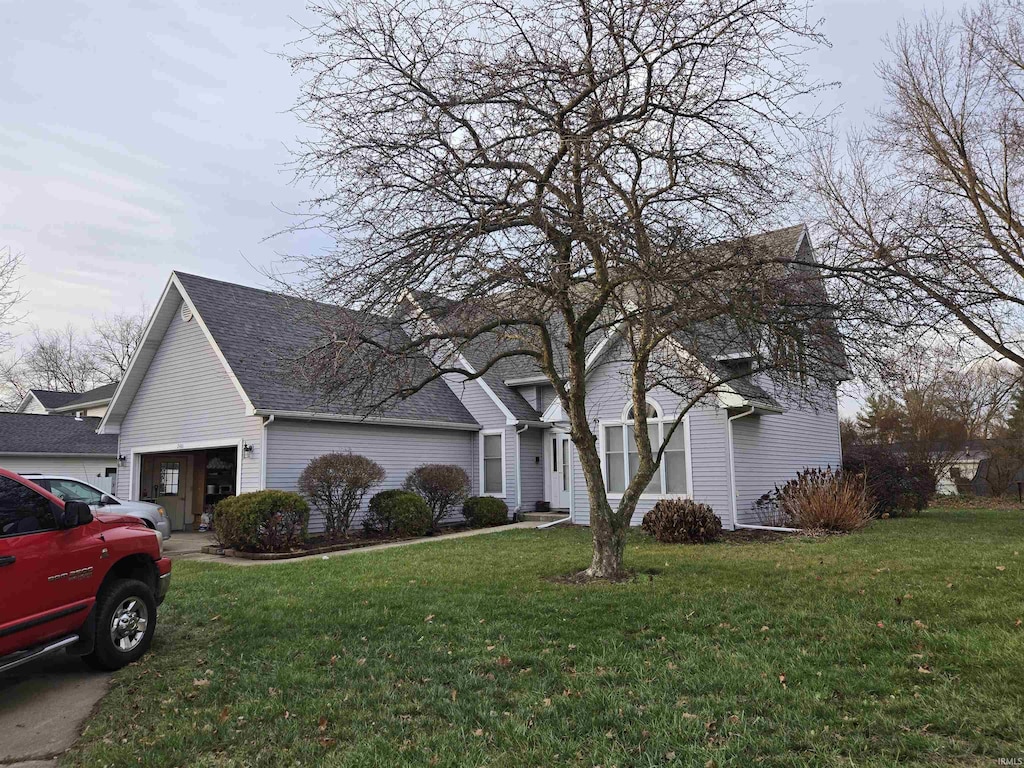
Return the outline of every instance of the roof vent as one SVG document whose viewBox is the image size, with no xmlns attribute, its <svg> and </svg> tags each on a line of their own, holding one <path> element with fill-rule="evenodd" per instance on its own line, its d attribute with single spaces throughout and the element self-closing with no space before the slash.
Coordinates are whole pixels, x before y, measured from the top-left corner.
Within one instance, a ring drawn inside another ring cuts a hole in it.
<svg viewBox="0 0 1024 768">
<path fill-rule="evenodd" d="M 187 302 L 183 302 L 181 308 L 181 317 L 184 322 L 190 321 L 193 317 L 193 310 Z"/>
</svg>

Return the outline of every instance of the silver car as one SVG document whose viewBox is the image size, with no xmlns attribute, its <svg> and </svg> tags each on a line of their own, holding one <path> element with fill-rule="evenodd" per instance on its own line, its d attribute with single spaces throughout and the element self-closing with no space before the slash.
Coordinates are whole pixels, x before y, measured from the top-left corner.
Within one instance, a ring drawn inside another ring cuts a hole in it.
<svg viewBox="0 0 1024 768">
<path fill-rule="evenodd" d="M 142 519 L 148 527 L 159 532 L 165 541 L 171 537 L 170 521 L 163 507 L 152 503 L 136 501 L 123 501 L 79 479 L 62 476 L 24 473 L 24 477 L 39 485 L 64 501 L 70 500 L 86 502 L 95 511 L 128 515 Z"/>
</svg>

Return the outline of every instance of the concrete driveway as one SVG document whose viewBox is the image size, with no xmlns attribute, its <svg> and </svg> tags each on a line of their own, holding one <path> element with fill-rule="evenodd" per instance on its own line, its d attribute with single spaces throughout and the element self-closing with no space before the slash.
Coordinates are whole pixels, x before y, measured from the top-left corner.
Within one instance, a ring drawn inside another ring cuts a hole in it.
<svg viewBox="0 0 1024 768">
<path fill-rule="evenodd" d="M 57 765 L 57 758 L 76 742 L 85 721 L 108 689 L 111 674 L 92 670 L 79 659 L 58 653 L 18 668 L 0 677 L 0 765 L 4 768 L 45 768 Z"/>
</svg>

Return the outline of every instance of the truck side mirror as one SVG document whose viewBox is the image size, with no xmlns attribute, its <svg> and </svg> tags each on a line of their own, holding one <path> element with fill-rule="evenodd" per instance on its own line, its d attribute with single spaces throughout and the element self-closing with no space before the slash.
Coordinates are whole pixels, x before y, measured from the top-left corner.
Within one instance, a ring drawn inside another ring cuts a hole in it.
<svg viewBox="0 0 1024 768">
<path fill-rule="evenodd" d="M 66 529 L 90 523 L 93 519 L 93 517 L 90 506 L 84 502 L 78 501 L 67 501 L 64 506 L 63 513 L 61 517 L 61 527 Z"/>
</svg>

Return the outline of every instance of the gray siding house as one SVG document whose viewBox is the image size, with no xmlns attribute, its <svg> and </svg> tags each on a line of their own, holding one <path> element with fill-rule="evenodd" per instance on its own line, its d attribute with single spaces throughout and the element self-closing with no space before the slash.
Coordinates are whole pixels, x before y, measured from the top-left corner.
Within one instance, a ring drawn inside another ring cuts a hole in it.
<svg viewBox="0 0 1024 768">
<path fill-rule="evenodd" d="M 118 436 L 118 493 L 125 498 L 156 500 L 168 510 L 175 528 L 192 529 L 203 512 L 224 496 L 267 488 L 295 490 L 300 472 L 312 458 L 332 451 L 350 451 L 371 457 L 386 469 L 384 488 L 400 487 L 409 471 L 426 462 L 458 464 L 471 476 L 474 494 L 500 496 L 512 510 L 530 510 L 543 501 L 581 525 L 589 522 L 586 487 L 553 389 L 532 372 L 510 365 L 493 368 L 477 380 L 449 374 L 382 413 L 365 419 L 343 402 L 324 402 L 284 373 L 280 364 L 317 337 L 308 302 L 265 291 L 174 271 L 149 322 L 142 343 L 106 411 L 98 432 Z M 691 410 L 670 444 L 661 472 L 643 498 L 633 524 L 660 498 L 686 496 L 711 504 L 727 528 L 756 523 L 750 508 L 754 499 L 806 466 L 837 466 L 841 460 L 835 389 L 824 391 L 814 407 L 787 400 L 764 382 L 744 381 L 718 397 Z M 597 427 L 607 486 L 613 501 L 629 474 L 630 415 L 624 365 L 614 356 L 615 340 L 595 342 L 590 359 L 588 411 Z M 679 398 L 657 389 L 650 394 L 659 430 L 678 413 Z M 809 247 L 803 226 L 775 233 L 787 248 Z M 471 349 L 460 358 L 461 367 L 474 374 L 481 363 Z"/>
</svg>

